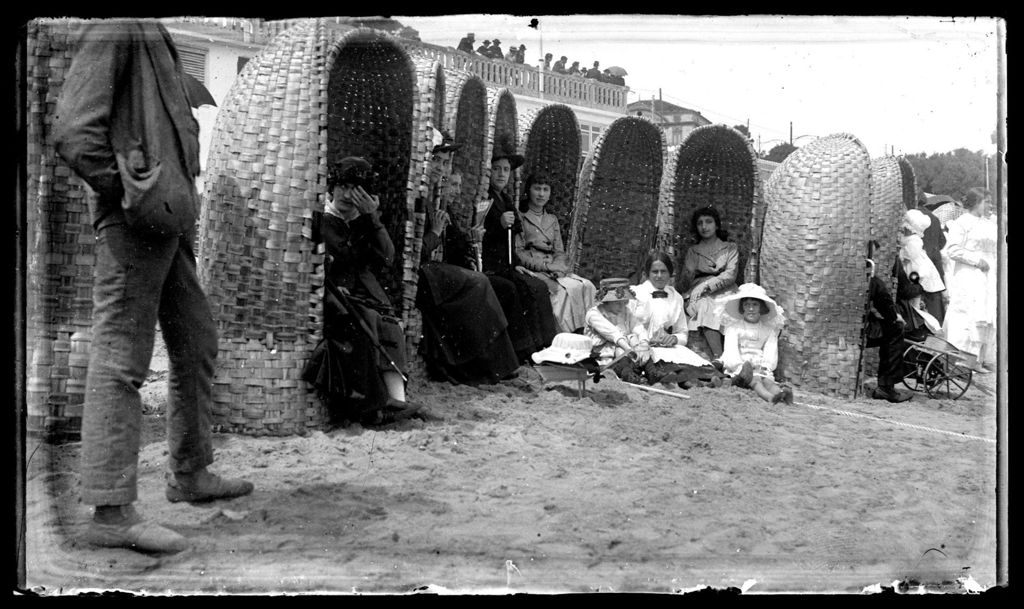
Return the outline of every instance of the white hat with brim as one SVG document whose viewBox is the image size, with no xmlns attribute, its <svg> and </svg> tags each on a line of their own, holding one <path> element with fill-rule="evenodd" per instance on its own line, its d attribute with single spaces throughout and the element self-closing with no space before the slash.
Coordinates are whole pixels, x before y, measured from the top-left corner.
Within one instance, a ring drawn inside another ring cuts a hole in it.
<svg viewBox="0 0 1024 609">
<path fill-rule="evenodd" d="M 762 316 L 762 320 L 768 320 L 772 319 L 776 316 L 778 308 L 777 304 L 772 298 L 768 296 L 764 288 L 759 285 L 752 283 L 747 283 L 740 285 L 737 291 L 722 298 L 725 311 L 732 317 L 738 320 L 742 320 L 743 316 L 739 306 L 743 298 L 754 298 L 766 303 L 769 309 L 769 313 Z"/>
<path fill-rule="evenodd" d="M 929 228 L 931 221 L 927 215 L 916 209 L 906 211 L 903 220 L 903 226 L 909 229 L 916 234 L 923 236 L 924 232 Z"/>
<path fill-rule="evenodd" d="M 531 355 L 533 361 L 538 364 L 545 363 L 568 364 L 574 364 L 591 357 L 592 347 L 591 339 L 583 335 L 571 333 L 559 333 L 554 337 L 551 346 Z"/>
</svg>

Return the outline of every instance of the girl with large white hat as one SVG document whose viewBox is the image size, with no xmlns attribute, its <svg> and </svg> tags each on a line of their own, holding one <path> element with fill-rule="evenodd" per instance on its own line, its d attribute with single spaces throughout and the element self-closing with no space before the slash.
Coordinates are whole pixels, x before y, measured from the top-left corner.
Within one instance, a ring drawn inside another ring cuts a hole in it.
<svg viewBox="0 0 1024 609">
<path fill-rule="evenodd" d="M 732 385 L 752 388 L 761 398 L 772 403 L 785 402 L 790 405 L 793 400 L 793 393 L 790 387 L 777 385 L 774 379 L 774 372 L 778 362 L 778 335 L 785 322 L 781 309 L 760 285 L 747 283 L 740 286 L 736 292 L 723 298 L 725 329 L 721 361 L 727 374 L 732 375 Z"/>
</svg>

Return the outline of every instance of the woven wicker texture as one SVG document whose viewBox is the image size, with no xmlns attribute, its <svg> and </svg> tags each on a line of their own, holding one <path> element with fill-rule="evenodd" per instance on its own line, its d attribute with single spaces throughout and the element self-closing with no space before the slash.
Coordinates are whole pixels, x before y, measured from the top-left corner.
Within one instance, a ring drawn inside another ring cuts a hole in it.
<svg viewBox="0 0 1024 609">
<path fill-rule="evenodd" d="M 328 162 L 352 155 L 366 156 L 378 171 L 382 219 L 399 253 L 391 272 L 381 279 L 399 311 L 415 297 L 415 271 L 407 263 L 418 242 L 411 209 L 423 157 L 425 127 L 414 125 L 418 87 L 413 63 L 388 36 L 371 30 L 329 31 L 321 20 L 302 20 L 276 37 L 245 65 L 222 104 L 212 138 L 200 232 L 200 275 L 219 324 L 220 348 L 213 395 L 215 424 L 227 430 L 253 434 L 289 434 L 320 427 L 326 422 L 324 407 L 301 377 L 302 369 L 318 339 L 322 328 L 323 248 L 310 240 L 312 212 L 323 206 Z"/>
<path fill-rule="evenodd" d="M 673 204 L 675 199 L 673 191 L 673 187 L 675 180 L 675 169 L 678 158 L 679 146 L 666 147 L 666 153 L 663 161 L 664 165 L 661 182 L 659 189 L 659 200 L 656 218 L 656 228 L 655 247 L 666 252 L 672 252 L 675 240 L 673 223 L 675 212 Z"/>
<path fill-rule="evenodd" d="M 871 164 L 872 185 L 870 211 L 870 238 L 878 242 L 879 247 L 874 256 L 877 275 L 888 283 L 894 295 L 897 281 L 891 273 L 899 247 L 898 236 L 903 216 L 907 209 L 904 204 L 904 174 L 896 157 L 885 156 L 872 159 Z"/>
<path fill-rule="evenodd" d="M 815 140 L 789 155 L 773 173 L 766 188 L 766 205 L 761 262 L 761 283 L 786 311 L 788 323 L 780 338 L 780 369 L 795 385 L 841 396 L 851 396 L 854 389 L 867 286 L 864 273 L 866 243 L 870 236 L 871 160 L 861 141 L 848 134 L 838 134 Z"/>
<path fill-rule="evenodd" d="M 508 89 L 488 87 L 488 117 L 487 132 L 488 141 L 485 147 L 486 171 L 489 186 L 490 168 L 490 160 L 492 156 L 495 143 L 504 140 L 509 142 L 512 149 L 519 153 L 517 105 L 514 96 Z M 520 185 L 521 168 L 513 171 L 504 191 L 510 195 L 517 202 Z"/>
<path fill-rule="evenodd" d="M 729 240 L 738 244 L 740 256 L 738 280 L 757 281 L 757 254 L 764 208 L 760 175 L 756 155 L 749 141 L 742 133 L 726 125 L 708 125 L 694 129 L 679 148 L 673 167 L 674 174 L 663 180 L 669 188 L 662 198 L 661 227 L 671 227 L 668 236 L 660 240 L 674 256 L 680 269 L 687 251 L 696 241 L 691 229 L 691 215 L 697 208 L 708 206 L 716 208 L 721 215 L 723 227 L 729 234 Z M 679 288 L 689 287 L 678 284 Z"/>
<path fill-rule="evenodd" d="M 547 209 L 559 219 L 563 242 L 568 244 L 572 209 L 575 203 L 579 169 L 579 155 L 581 140 L 579 124 L 574 112 L 567 105 L 553 104 L 537 110 L 529 110 L 521 119 L 520 152 L 526 158 L 520 175 L 524 181 L 534 171 L 543 170 L 552 181 L 550 185 L 552 190 Z"/>
<path fill-rule="evenodd" d="M 903 193 L 902 194 L 903 205 L 907 209 L 917 208 L 917 190 L 916 175 L 912 165 L 905 157 L 901 156 L 897 158 L 901 172 Z"/>
<path fill-rule="evenodd" d="M 968 211 L 963 206 L 953 202 L 948 202 L 938 206 L 932 213 L 938 218 L 942 226 L 945 227 L 946 223 L 959 217 Z"/>
<path fill-rule="evenodd" d="M 459 204 L 450 209 L 457 214 L 463 226 L 469 226 L 472 222 L 475 201 L 487 195 L 487 181 L 485 176 L 489 175 L 489 154 L 487 130 L 488 111 L 486 86 L 480 78 L 465 71 L 448 70 L 447 110 L 449 131 L 461 146 L 453 155 L 453 171 L 461 171 L 463 178 L 462 192 Z"/>
<path fill-rule="evenodd" d="M 618 118 L 602 132 L 586 160 L 580 174 L 578 201 L 573 211 L 568 250 L 573 270 L 597 284 L 605 276 L 635 277 L 643 259 L 654 244 L 659 196 L 665 147 L 662 131 L 646 119 L 638 117 Z"/>
<path fill-rule="evenodd" d="M 28 433 L 55 441 L 79 438 L 92 315 L 92 291 L 95 243 L 88 203 L 95 195 L 55 152 L 50 135 L 57 98 L 74 53 L 73 21 L 62 19 L 28 21 L 26 28 L 25 120 L 26 124 L 26 217 L 27 233 L 24 238 L 27 247 L 26 308 L 26 428 Z"/>
</svg>

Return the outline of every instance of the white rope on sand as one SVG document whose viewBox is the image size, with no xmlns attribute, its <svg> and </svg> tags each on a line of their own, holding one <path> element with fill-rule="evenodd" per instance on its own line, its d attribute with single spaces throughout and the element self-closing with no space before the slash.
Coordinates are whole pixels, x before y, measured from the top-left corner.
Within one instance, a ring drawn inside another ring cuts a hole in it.
<svg viewBox="0 0 1024 609">
<path fill-rule="evenodd" d="M 858 418 L 862 418 L 894 425 L 925 431 L 944 434 L 956 437 L 977 440 L 995 444 L 997 440 L 988 438 L 933 428 L 929 427 L 889 420 L 865 414 L 835 409 L 799 402 L 793 402 L 795 404 L 815 409 L 831 411 L 837 414 Z"/>
<path fill-rule="evenodd" d="M 666 390 L 658 389 L 653 387 L 620 381 L 622 382 L 622 384 L 637 388 L 642 390 L 656 393 L 675 397 L 689 399 L 689 395 L 679 393 Z"/>
</svg>

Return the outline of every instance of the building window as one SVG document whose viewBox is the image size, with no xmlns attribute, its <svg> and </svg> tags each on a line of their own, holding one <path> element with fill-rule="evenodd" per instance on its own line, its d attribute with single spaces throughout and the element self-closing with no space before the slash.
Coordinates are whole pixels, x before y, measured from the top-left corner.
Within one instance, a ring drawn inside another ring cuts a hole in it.
<svg viewBox="0 0 1024 609">
<path fill-rule="evenodd" d="M 194 77 L 201 83 L 206 84 L 205 76 L 206 72 L 206 66 L 207 50 L 199 48 L 183 46 L 178 45 L 177 48 L 178 54 L 183 70 L 188 74 Z"/>
<path fill-rule="evenodd" d="M 247 57 L 239 56 L 237 59 L 236 74 L 239 74 L 251 58 Z"/>
<path fill-rule="evenodd" d="M 581 132 L 581 149 L 584 154 L 588 153 L 597 141 L 602 129 L 601 127 L 584 124 L 580 126 Z"/>
</svg>

